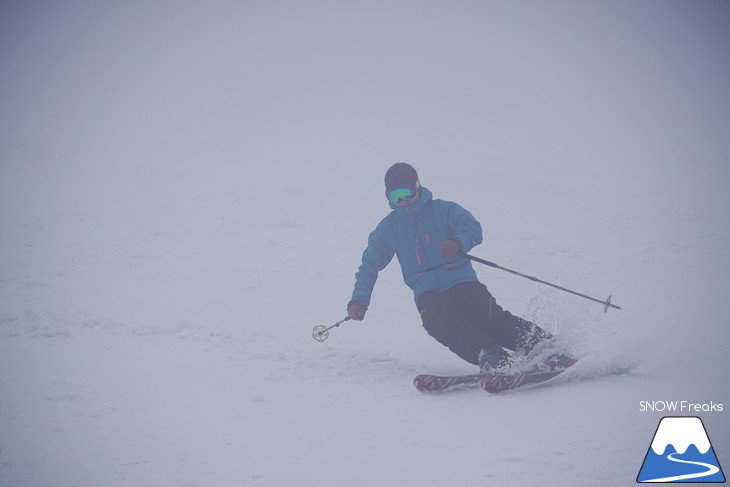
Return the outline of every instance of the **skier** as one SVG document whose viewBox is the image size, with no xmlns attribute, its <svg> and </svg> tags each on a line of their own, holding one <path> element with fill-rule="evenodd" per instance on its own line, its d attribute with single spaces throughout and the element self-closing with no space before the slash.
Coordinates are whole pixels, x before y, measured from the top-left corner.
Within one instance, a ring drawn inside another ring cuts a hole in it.
<svg viewBox="0 0 730 487">
<path fill-rule="evenodd" d="M 350 319 L 363 321 L 378 274 L 397 255 L 405 282 L 413 291 L 416 304 L 426 331 L 434 338 L 464 360 L 480 367 L 482 373 L 502 373 L 514 363 L 507 350 L 514 351 L 519 356 L 525 356 L 539 343 L 552 339 L 551 334 L 535 324 L 504 310 L 477 277 L 470 260 L 460 256 L 482 242 L 482 227 L 472 214 L 456 203 L 433 198 L 431 191 L 421 186 L 416 170 L 409 164 L 401 162 L 390 166 L 385 175 L 385 194 L 392 210 L 378 225 L 369 237 L 356 278 L 352 299 L 346 307 Z M 572 364 L 572 358 L 557 352 L 547 359 L 547 365 L 553 368 L 563 368 Z"/>
</svg>

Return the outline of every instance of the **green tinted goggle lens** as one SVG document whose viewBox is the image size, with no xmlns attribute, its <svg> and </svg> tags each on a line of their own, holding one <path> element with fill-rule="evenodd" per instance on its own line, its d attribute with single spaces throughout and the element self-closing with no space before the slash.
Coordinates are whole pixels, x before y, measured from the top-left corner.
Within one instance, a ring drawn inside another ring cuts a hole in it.
<svg viewBox="0 0 730 487">
<path fill-rule="evenodd" d="M 394 204 L 397 204 L 400 200 L 407 201 L 411 200 L 415 196 L 416 192 L 416 187 L 406 187 L 404 188 L 400 188 L 389 191 L 388 194 L 389 201 Z"/>
</svg>

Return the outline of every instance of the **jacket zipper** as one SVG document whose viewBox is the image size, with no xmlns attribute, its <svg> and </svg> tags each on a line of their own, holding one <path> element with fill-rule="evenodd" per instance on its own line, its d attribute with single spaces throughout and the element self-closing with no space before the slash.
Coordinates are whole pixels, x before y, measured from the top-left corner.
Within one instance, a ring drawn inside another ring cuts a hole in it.
<svg viewBox="0 0 730 487">
<path fill-rule="evenodd" d="M 410 210 L 407 206 L 405 209 L 408 214 L 413 220 L 415 226 L 416 232 L 416 239 L 417 243 L 416 248 L 416 257 L 420 266 L 421 264 L 421 259 L 419 255 L 419 250 L 418 243 L 424 250 L 424 259 L 429 270 L 433 272 L 436 278 L 439 287 L 439 291 L 442 292 L 444 291 L 444 286 L 437 269 L 432 266 L 431 265 L 428 259 L 428 254 L 421 238 L 420 226 L 418 222 L 417 218 Z"/>
</svg>

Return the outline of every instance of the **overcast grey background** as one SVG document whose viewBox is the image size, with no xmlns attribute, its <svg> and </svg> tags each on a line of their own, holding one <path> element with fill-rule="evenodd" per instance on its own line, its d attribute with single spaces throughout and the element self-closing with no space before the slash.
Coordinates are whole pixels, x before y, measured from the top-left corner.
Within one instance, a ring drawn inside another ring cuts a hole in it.
<svg viewBox="0 0 730 487">
<path fill-rule="evenodd" d="M 727 373 L 730 180 L 730 4 L 725 1 L 601 1 L 201 2 L 113 1 L 0 1 L 0 371 L 0 478 L 21 486 L 34 477 L 42 484 L 160 485 L 175 476 L 177 483 L 276 485 L 297 480 L 320 484 L 363 481 L 420 483 L 430 478 L 417 465 L 439 461 L 439 447 L 448 446 L 460 483 L 555 481 L 570 472 L 578 484 L 613 485 L 634 475 L 659 416 L 637 413 L 639 400 L 677 399 L 727 403 Z M 604 315 L 598 306 L 483 267 L 477 270 L 502 305 L 563 335 L 581 355 L 587 377 L 626 363 L 639 363 L 634 375 L 540 391 L 522 401 L 482 402 L 467 394 L 436 403 L 409 394 L 415 372 L 465 372 L 465 365 L 425 335 L 395 263 L 380 276 L 366 322 L 337 329 L 325 348 L 314 348 L 310 327 L 342 318 L 367 234 L 388 211 L 381 180 L 389 164 L 411 161 L 435 196 L 460 202 L 483 223 L 486 241 L 474 254 L 602 298 L 611 292 L 623 311 Z M 470 421 L 485 409 L 503 420 L 505 446 L 485 469 L 482 438 Z M 703 416 L 720 458 L 730 450 L 726 414 Z M 536 417 L 548 410 L 563 412 L 551 429 L 513 434 L 521 415 Z M 411 427 L 457 409 L 463 436 L 446 427 L 414 436 Z M 515 451 L 532 459 L 533 469 L 512 470 Z M 539 452 L 556 447 L 578 458 L 540 457 Z M 284 443 L 291 460 L 285 470 L 277 462 Z M 604 443 L 584 449 L 586 431 Z M 282 389 L 279 381 L 294 374 L 297 380 Z"/>
</svg>

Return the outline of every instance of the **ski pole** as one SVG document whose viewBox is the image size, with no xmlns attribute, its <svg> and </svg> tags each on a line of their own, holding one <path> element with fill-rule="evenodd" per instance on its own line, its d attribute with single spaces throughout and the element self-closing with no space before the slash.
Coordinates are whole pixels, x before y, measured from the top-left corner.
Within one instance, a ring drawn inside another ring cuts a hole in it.
<svg viewBox="0 0 730 487">
<path fill-rule="evenodd" d="M 520 276 L 558 289 L 599 303 L 604 304 L 604 312 L 607 312 L 610 307 L 617 309 L 623 309 L 618 306 L 611 303 L 611 295 L 604 301 L 551 283 L 541 280 L 536 277 L 527 275 L 501 266 L 492 262 L 473 256 L 463 252 L 459 252 L 460 256 L 482 264 Z"/>
<path fill-rule="evenodd" d="M 313 339 L 319 342 L 324 342 L 329 336 L 329 330 L 333 328 L 338 327 L 343 323 L 351 319 L 348 316 L 343 319 L 339 321 L 328 327 L 324 325 L 318 325 L 314 327 L 312 335 Z"/>
</svg>

